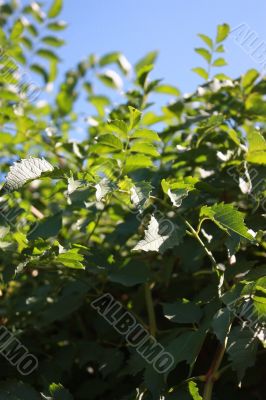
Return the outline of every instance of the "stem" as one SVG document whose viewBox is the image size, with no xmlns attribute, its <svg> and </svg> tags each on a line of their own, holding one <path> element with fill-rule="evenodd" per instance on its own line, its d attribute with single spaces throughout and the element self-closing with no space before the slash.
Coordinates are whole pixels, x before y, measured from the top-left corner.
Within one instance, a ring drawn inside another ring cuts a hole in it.
<svg viewBox="0 0 266 400">
<path fill-rule="evenodd" d="M 43 219 L 44 217 L 43 213 L 40 212 L 35 206 L 31 206 L 30 211 L 31 209 L 32 214 L 39 219 Z"/>
<path fill-rule="evenodd" d="M 156 320 L 152 297 L 151 290 L 149 283 L 145 283 L 144 290 L 145 288 L 145 297 L 147 310 L 148 314 L 150 331 L 151 334 L 154 338 L 156 335 L 157 328 L 156 324 Z"/>
<path fill-rule="evenodd" d="M 98 226 L 104 211 L 105 211 L 105 207 L 104 209 L 102 209 L 99 213 L 97 218 L 95 222 L 95 224 L 93 228 L 88 237 L 88 242 L 89 242 L 96 229 Z"/>
<path fill-rule="evenodd" d="M 210 368 L 206 375 L 206 382 L 204 387 L 203 400 L 210 400 L 212 399 L 212 395 L 213 387 L 215 382 L 219 377 L 220 375 L 218 371 L 222 362 L 226 348 L 228 340 L 228 336 L 230 332 L 232 324 L 232 322 L 231 322 L 228 328 L 226 336 L 223 344 L 220 343 L 218 347 Z"/>
<path fill-rule="evenodd" d="M 218 348 L 211 366 L 210 369 L 207 374 L 205 386 L 204 387 L 203 400 L 211 400 L 212 398 L 212 394 L 214 383 L 216 379 L 216 375 L 222 361 L 224 355 L 225 349 L 225 345 L 220 344 Z"/>
<path fill-rule="evenodd" d="M 203 241 L 201 239 L 199 235 L 196 231 L 187 220 L 184 220 L 184 221 L 190 230 L 192 234 L 200 244 L 203 248 L 206 253 L 210 259 L 214 268 L 217 264 L 216 261 L 212 253 L 208 249 L 205 245 Z"/>
</svg>

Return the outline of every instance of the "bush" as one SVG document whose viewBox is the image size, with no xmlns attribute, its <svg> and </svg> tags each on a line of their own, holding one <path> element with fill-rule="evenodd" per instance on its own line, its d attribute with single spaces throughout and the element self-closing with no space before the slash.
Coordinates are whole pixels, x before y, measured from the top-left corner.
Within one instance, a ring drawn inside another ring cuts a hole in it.
<svg viewBox="0 0 266 400">
<path fill-rule="evenodd" d="M 122 53 L 115 52 L 99 57 L 91 55 L 65 74 L 65 78 L 49 97 L 45 92 L 55 84 L 60 60 L 56 49 L 64 43 L 57 35 L 67 26 L 58 19 L 63 2 L 55 0 L 46 15 L 37 3 L 18 9 L 14 1 L 5 1 L 0 7 L 1 72 L 0 76 L 1 132 L 0 153 L 5 180 L 1 192 L 0 264 L 1 268 L 1 367 L 0 399 L 58 399 L 179 399 L 227 399 L 263 399 L 265 370 L 265 327 L 266 293 L 265 184 L 266 148 L 265 135 L 265 81 L 255 69 L 234 80 L 220 73 L 213 75 L 212 69 L 226 64 L 221 54 L 230 27 L 226 24 L 218 26 L 215 40 L 200 34 L 204 46 L 195 50 L 207 61 L 207 68 L 198 67 L 194 69 L 205 81 L 193 94 L 183 96 L 177 87 L 150 78 L 157 55 L 154 51 L 148 54 L 133 67 Z M 83 141 L 73 140 L 78 130 L 83 130 Z"/>
</svg>

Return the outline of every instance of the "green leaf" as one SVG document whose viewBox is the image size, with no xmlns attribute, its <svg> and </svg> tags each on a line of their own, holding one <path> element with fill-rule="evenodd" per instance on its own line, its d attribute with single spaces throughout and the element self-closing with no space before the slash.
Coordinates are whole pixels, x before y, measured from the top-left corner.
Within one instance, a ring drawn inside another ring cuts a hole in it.
<svg viewBox="0 0 266 400">
<path fill-rule="evenodd" d="M 148 265 L 139 262 L 132 259 L 131 261 L 124 263 L 119 269 L 116 264 L 111 270 L 109 275 L 109 279 L 113 282 L 115 282 L 125 286 L 129 287 L 146 282 L 147 282 L 149 275 L 149 270 Z"/>
<path fill-rule="evenodd" d="M 246 157 L 247 161 L 252 163 L 259 164 L 266 164 L 266 141 L 260 132 L 256 130 L 248 130 L 247 134 L 248 144 L 248 151 Z"/>
<path fill-rule="evenodd" d="M 184 227 L 180 225 L 180 227 L 175 226 L 170 220 L 164 219 L 158 221 L 154 216 L 151 216 L 147 231 L 145 229 L 145 235 L 144 239 L 139 242 L 133 249 L 133 251 L 138 251 L 138 250 L 147 252 L 152 251 L 163 253 L 169 248 L 171 248 L 177 245 L 181 242 L 183 237 L 185 233 Z"/>
<path fill-rule="evenodd" d="M 155 63 L 156 59 L 157 59 L 158 53 L 157 51 L 147 53 L 142 59 L 141 58 L 135 66 L 135 70 L 137 73 L 144 67 L 149 66 Z"/>
<path fill-rule="evenodd" d="M 131 155 L 126 158 L 125 172 L 128 173 L 133 171 L 139 169 L 150 167 L 153 165 L 151 158 L 145 155 L 139 154 L 134 154 L 136 155 Z"/>
<path fill-rule="evenodd" d="M 30 67 L 31 70 L 36 73 L 40 75 L 43 79 L 45 83 L 47 83 L 49 79 L 48 73 L 46 72 L 45 68 L 38 64 L 32 64 Z"/>
<path fill-rule="evenodd" d="M 252 85 L 253 85 L 256 80 L 259 76 L 259 75 L 258 71 L 254 69 L 251 69 L 247 71 L 243 77 L 242 75 L 241 81 L 242 87 L 246 89 Z"/>
<path fill-rule="evenodd" d="M 205 44 L 207 44 L 210 49 L 214 48 L 213 47 L 213 42 L 211 38 L 206 35 L 202 34 L 198 34 L 198 38 L 199 37 L 203 40 Z"/>
<path fill-rule="evenodd" d="M 24 30 L 24 26 L 21 20 L 17 20 L 13 26 L 12 29 L 10 36 L 11 39 L 14 40 L 18 39 L 22 34 Z"/>
<path fill-rule="evenodd" d="M 180 207 L 182 203 L 183 199 L 187 197 L 189 192 L 190 191 L 194 189 L 194 186 L 197 181 L 198 180 L 190 177 L 188 177 L 186 178 L 187 182 L 183 181 L 179 182 L 169 182 L 164 179 L 161 182 L 162 188 L 164 192 L 164 193 L 168 195 L 172 203 L 175 207 Z M 189 178 L 190 178 L 190 182 L 189 183 Z"/>
<path fill-rule="evenodd" d="M 227 64 L 227 62 L 222 58 L 217 58 L 212 64 L 212 65 L 217 67 L 226 66 Z"/>
<path fill-rule="evenodd" d="M 130 148 L 130 152 L 142 153 L 143 154 L 150 155 L 153 157 L 159 157 L 160 155 L 160 154 L 156 148 L 155 146 L 154 146 L 150 143 L 144 142 L 140 140 L 137 140 L 132 144 Z"/>
<path fill-rule="evenodd" d="M 119 151 L 123 149 L 123 144 L 120 139 L 116 136 L 112 134 L 105 134 L 98 137 L 98 143 L 101 144 L 111 147 L 111 148 Z"/>
<path fill-rule="evenodd" d="M 100 81 L 107 86 L 116 89 L 121 89 L 123 85 L 123 83 L 120 77 L 116 72 L 112 70 L 109 70 L 104 73 L 100 74 L 97 75 Z"/>
<path fill-rule="evenodd" d="M 220 53 L 226 52 L 225 51 L 224 47 L 221 43 L 221 45 L 219 45 L 215 48 L 215 52 Z"/>
<path fill-rule="evenodd" d="M 136 129 L 130 137 L 131 139 L 135 139 L 139 138 L 143 141 L 151 142 L 156 141 L 160 142 L 161 140 L 159 136 L 155 131 L 147 129 Z"/>
<path fill-rule="evenodd" d="M 122 53 L 118 52 L 111 52 L 113 53 L 109 53 L 100 58 L 99 63 L 100 66 L 104 66 L 115 63 L 116 64 L 117 64 L 121 71 L 122 72 L 126 75 L 130 72 L 131 68 L 131 66 L 129 62 L 125 56 Z"/>
<path fill-rule="evenodd" d="M 107 96 L 93 95 L 95 96 L 90 96 L 89 99 L 91 103 L 97 110 L 100 116 L 104 116 L 105 112 L 105 106 L 106 108 L 109 104 L 110 106 L 110 101 Z"/>
<path fill-rule="evenodd" d="M 42 38 L 42 42 L 48 45 L 55 47 L 59 47 L 63 45 L 65 43 L 64 40 L 58 38 L 53 36 L 46 36 Z"/>
<path fill-rule="evenodd" d="M 180 334 L 177 338 L 170 342 L 168 346 L 166 347 L 166 351 L 173 355 L 175 360 L 175 364 L 173 368 L 181 361 L 186 361 L 191 367 L 195 363 L 202 346 L 205 339 L 206 333 L 204 329 L 201 329 L 197 331 L 188 331 Z"/>
<path fill-rule="evenodd" d="M 232 367 L 237 373 L 237 375 L 240 382 L 243 378 L 247 369 L 255 364 L 258 341 L 254 334 L 250 329 L 237 326 L 233 327 L 229 335 L 228 340 L 226 351 L 227 352 L 232 363 Z"/>
<path fill-rule="evenodd" d="M 173 96 L 179 96 L 181 93 L 179 89 L 171 85 L 167 85 L 163 84 L 157 86 L 154 91 L 158 93 L 161 93 Z"/>
<path fill-rule="evenodd" d="M 209 64 L 211 60 L 211 54 L 207 49 L 203 48 L 195 48 L 195 52 L 196 52 L 202 56 Z"/>
<path fill-rule="evenodd" d="M 228 333 L 231 321 L 231 314 L 228 308 L 221 308 L 223 309 L 219 309 L 213 318 L 212 325 L 213 330 L 215 334 L 219 340 L 221 344 L 224 344 Z"/>
<path fill-rule="evenodd" d="M 63 0 L 53 0 L 52 6 L 50 8 L 48 12 L 48 18 L 53 18 L 57 17 L 60 13 L 62 9 L 63 5 Z"/>
<path fill-rule="evenodd" d="M 215 129 L 220 127 L 220 126 L 224 121 L 224 116 L 220 114 L 216 114 L 218 115 L 213 115 L 210 117 L 205 119 L 198 124 L 198 129 L 197 129 L 200 136 L 199 137 L 197 144 L 198 145 L 206 138 L 208 134 L 214 131 Z"/>
<path fill-rule="evenodd" d="M 0 398 L 4 400 L 25 400 L 23 399 L 32 400 L 40 400 L 40 394 L 26 383 L 14 381 L 9 380 L 9 381 L 4 382 L 0 382 Z"/>
<path fill-rule="evenodd" d="M 146 94 L 147 92 L 152 90 L 152 86 L 151 88 L 150 86 L 148 91 L 147 83 L 147 79 L 149 75 L 153 68 L 153 64 L 142 67 L 138 72 L 137 77 L 137 83 L 145 90 Z M 158 81 L 155 82 L 155 88 L 158 82 Z"/>
<path fill-rule="evenodd" d="M 51 61 L 60 61 L 59 57 L 51 50 L 47 49 L 40 49 L 36 51 L 36 54 L 43 58 L 48 60 Z"/>
<path fill-rule="evenodd" d="M 130 111 L 129 118 L 129 130 L 131 130 L 136 127 L 139 123 L 140 122 L 142 113 L 138 110 L 135 108 L 131 106 L 129 106 L 129 113 Z"/>
<path fill-rule="evenodd" d="M 202 400 L 202 397 L 200 396 L 198 388 L 196 383 L 191 380 L 185 385 L 185 388 L 184 385 L 183 385 L 175 390 L 171 393 L 167 395 L 166 396 L 165 400 Z"/>
<path fill-rule="evenodd" d="M 195 67 L 197 68 L 193 68 L 192 71 L 199 75 L 201 77 L 206 80 L 208 79 L 208 73 L 204 68 L 200 67 Z"/>
<path fill-rule="evenodd" d="M 253 241 L 253 236 L 248 233 L 248 228 L 245 226 L 243 214 L 235 209 L 233 205 L 229 204 L 220 203 L 212 206 L 204 206 L 201 208 L 200 215 L 202 217 L 206 217 L 210 219 L 218 225 L 221 229 L 226 231 L 230 235 L 231 231 L 235 233 L 244 238 Z"/>
<path fill-rule="evenodd" d="M 54 262 L 59 263 L 69 268 L 80 269 L 84 269 L 85 267 L 83 266 L 84 256 L 80 254 L 79 253 L 79 249 L 72 249 L 65 252 L 60 253 L 54 260 Z"/>
<path fill-rule="evenodd" d="M 182 299 L 184 300 L 177 300 L 176 302 L 169 304 L 164 303 L 163 308 L 164 316 L 172 322 L 183 323 L 198 323 L 200 320 L 203 314 L 199 306 L 198 307 L 195 303 Z"/>
<path fill-rule="evenodd" d="M 57 384 L 53 383 L 49 385 L 50 394 L 53 396 L 53 400 L 74 400 L 72 396 L 68 390 L 64 388 L 61 384 Z"/>
<path fill-rule="evenodd" d="M 27 24 L 25 28 L 29 31 L 32 36 L 37 37 L 39 33 L 38 32 L 37 28 L 32 24 L 29 24 L 28 26 Z"/>
<path fill-rule="evenodd" d="M 56 22 L 52 22 L 48 24 L 47 23 L 47 28 L 50 30 L 55 31 L 59 31 L 63 30 L 67 27 L 67 23 L 64 21 L 54 21 Z"/>
<path fill-rule="evenodd" d="M 116 133 L 123 138 L 127 138 L 128 128 L 126 123 L 122 120 L 112 120 L 105 125 L 105 129 L 109 132 Z"/>
<path fill-rule="evenodd" d="M 230 27 L 229 25 L 225 23 L 226 24 L 218 25 L 217 30 L 216 43 L 219 43 L 225 40 L 229 34 L 230 32 Z"/>
<path fill-rule="evenodd" d="M 60 230 L 61 230 L 62 226 L 62 213 L 58 213 L 54 215 L 43 219 L 38 223 L 34 230 L 30 231 L 29 235 L 28 236 L 28 240 L 34 240 L 38 238 L 48 239 L 47 238 L 58 236 L 57 235 Z"/>
</svg>

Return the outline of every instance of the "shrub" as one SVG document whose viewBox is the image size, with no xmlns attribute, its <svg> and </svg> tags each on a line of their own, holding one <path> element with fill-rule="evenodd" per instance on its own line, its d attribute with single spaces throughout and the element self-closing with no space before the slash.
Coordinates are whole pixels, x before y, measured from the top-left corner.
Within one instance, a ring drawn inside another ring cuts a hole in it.
<svg viewBox="0 0 266 400">
<path fill-rule="evenodd" d="M 0 76 L 1 106 L 0 118 L 1 130 L 0 154 L 5 181 L 1 191 L 0 263 L 1 267 L 1 399 L 150 399 L 262 399 L 265 373 L 265 260 L 265 176 L 266 154 L 265 129 L 265 81 L 253 68 L 235 80 L 219 73 L 213 76 L 213 68 L 226 65 L 221 53 L 230 27 L 226 24 L 218 26 L 216 40 L 200 34 L 205 47 L 195 49 L 207 63 L 207 68 L 198 67 L 194 69 L 205 81 L 194 93 L 184 96 L 177 87 L 150 78 L 157 56 L 155 52 L 148 53 L 133 68 L 123 54 L 115 52 L 99 57 L 92 55 L 67 72 L 60 86 L 56 85 L 52 96 L 44 92 L 55 84 L 60 60 L 56 49 L 64 44 L 57 34 L 67 26 L 58 19 L 63 2 L 55 0 L 47 13 L 36 3 L 17 9 L 15 2 L 5 1 L 0 7 L 1 72 Z M 14 338 L 26 348 L 39 362 L 31 372 L 26 374 L 14 344 Z M 132 329 L 142 334 L 147 342 L 133 342 Z M 83 129 L 83 139 L 79 143 L 72 138 Z M 8 346 L 6 337 L 13 339 Z"/>
</svg>

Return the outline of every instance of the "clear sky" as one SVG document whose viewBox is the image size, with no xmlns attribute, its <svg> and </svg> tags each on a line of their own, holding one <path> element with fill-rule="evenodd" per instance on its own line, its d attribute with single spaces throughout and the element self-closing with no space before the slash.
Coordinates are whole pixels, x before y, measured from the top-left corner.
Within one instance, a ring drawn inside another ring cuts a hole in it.
<svg viewBox="0 0 266 400">
<path fill-rule="evenodd" d="M 259 39 L 266 43 L 266 0 L 223 0 L 219 1 L 203 0 L 163 0 L 66 0 L 62 16 L 69 24 L 68 29 L 62 34 L 67 43 L 59 52 L 64 63 L 61 67 L 61 71 L 72 66 L 78 61 L 93 52 L 102 55 L 107 52 L 119 50 L 123 52 L 133 64 L 147 52 L 156 49 L 160 52 L 154 74 L 155 78 L 164 78 L 165 83 L 175 84 L 184 92 L 191 92 L 202 79 L 191 71 L 191 67 L 204 66 L 203 59 L 193 51 L 193 47 L 198 47 L 202 44 L 196 33 L 204 33 L 214 38 L 216 25 L 227 21 L 233 29 L 243 23 L 244 23 L 257 33 Z M 260 65 L 237 44 L 230 36 L 225 45 L 227 52 L 224 56 L 230 65 L 220 70 L 235 78 L 249 68 L 261 69 Z"/>
</svg>

